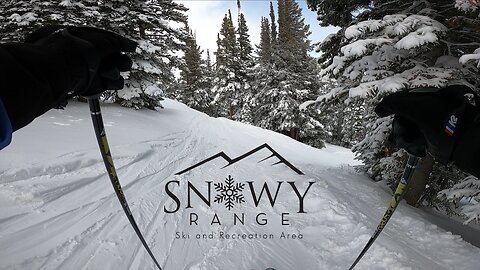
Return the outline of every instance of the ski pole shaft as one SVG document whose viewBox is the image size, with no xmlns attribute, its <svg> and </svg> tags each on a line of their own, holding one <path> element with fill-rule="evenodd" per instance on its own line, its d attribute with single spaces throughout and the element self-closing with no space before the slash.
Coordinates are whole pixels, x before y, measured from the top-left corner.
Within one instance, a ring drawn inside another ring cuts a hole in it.
<svg viewBox="0 0 480 270">
<path fill-rule="evenodd" d="M 390 202 L 389 208 L 388 208 L 378 226 L 375 232 L 371 237 L 364 248 L 349 269 L 352 270 L 361 259 L 371 246 L 382 231 L 393 214 L 402 198 L 407 185 L 411 178 L 414 172 L 419 160 L 419 158 L 410 154 L 403 174 L 403 175 Z"/>
<path fill-rule="evenodd" d="M 122 188 L 118 178 L 109 147 L 106 135 L 101 112 L 99 100 L 98 98 L 88 98 L 89 105 L 92 119 L 97 140 L 104 163 L 108 174 L 118 199 L 130 223 L 144 247 L 153 260 L 158 269 L 162 270 L 160 265 L 154 256 L 137 225 L 135 220 L 131 212 Z"/>
</svg>

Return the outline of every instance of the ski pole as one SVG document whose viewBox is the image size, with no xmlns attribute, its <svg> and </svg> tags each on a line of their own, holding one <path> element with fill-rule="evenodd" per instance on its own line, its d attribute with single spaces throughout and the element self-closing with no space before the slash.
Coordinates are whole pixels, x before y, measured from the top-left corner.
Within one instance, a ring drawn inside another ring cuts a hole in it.
<svg viewBox="0 0 480 270">
<path fill-rule="evenodd" d="M 97 96 L 92 98 L 88 98 L 88 101 L 94 128 L 97 140 L 104 163 L 108 174 L 118 199 L 129 221 L 133 228 L 146 250 L 153 260 L 158 269 L 163 270 L 162 269 L 149 247 L 144 238 L 138 227 L 134 218 L 131 212 L 122 188 L 118 178 L 109 147 L 102 118 L 99 100 Z"/>
<path fill-rule="evenodd" d="M 364 248 L 349 269 L 352 270 L 361 259 L 371 246 L 382 231 L 393 214 L 401 200 L 407 185 L 412 176 L 420 158 L 409 154 L 409 157 L 404 171 L 401 179 L 391 200 L 389 207 L 385 213 L 377 228 L 375 232 L 371 237 Z"/>
</svg>

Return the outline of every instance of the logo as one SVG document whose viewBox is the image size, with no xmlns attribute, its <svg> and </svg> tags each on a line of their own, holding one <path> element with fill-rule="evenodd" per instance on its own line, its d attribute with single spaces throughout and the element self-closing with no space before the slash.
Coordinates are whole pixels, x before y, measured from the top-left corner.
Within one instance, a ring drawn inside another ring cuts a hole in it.
<svg viewBox="0 0 480 270">
<path fill-rule="evenodd" d="M 214 184 L 215 190 L 219 193 L 215 197 L 213 202 L 220 203 L 224 203 L 226 208 L 230 211 L 234 206 L 236 202 L 240 204 L 246 201 L 242 193 L 244 188 L 245 184 L 241 183 L 236 183 L 230 175 L 226 178 L 225 183 L 218 183 Z"/>
<path fill-rule="evenodd" d="M 222 151 L 199 162 L 175 174 L 175 179 L 167 182 L 164 187 L 167 198 L 163 211 L 167 214 L 178 214 L 185 215 L 188 221 L 186 225 L 194 230 L 201 225 L 211 227 L 215 230 L 219 226 L 242 226 L 250 224 L 257 226 L 268 226 L 273 223 L 277 223 L 281 226 L 289 226 L 292 219 L 308 213 L 304 203 L 309 197 L 309 192 L 316 181 L 310 181 L 303 177 L 304 173 L 267 144 L 263 144 L 239 156 L 233 158 Z M 188 239 L 189 234 L 184 231 L 176 234 L 176 239 Z M 214 234 L 221 238 L 224 233 L 205 233 L 209 237 Z M 289 234 L 282 232 L 281 237 Z M 256 172 L 260 169 L 262 173 Z"/>
<path fill-rule="evenodd" d="M 278 153 L 271 147 L 266 143 L 244 154 L 233 159 L 226 155 L 223 151 L 212 156 L 194 165 L 193 165 L 186 169 L 175 174 L 180 175 L 185 173 L 191 170 L 207 163 L 218 158 L 222 158 L 229 163 L 222 168 L 230 166 L 264 149 L 268 149 L 271 153 L 271 155 L 259 161 L 259 163 L 269 159 L 275 157 L 280 160 L 272 165 L 273 166 L 280 164 L 283 164 L 290 168 L 293 171 L 300 175 L 304 175 L 304 173 L 298 169 L 289 162 Z"/>
<path fill-rule="evenodd" d="M 445 131 L 449 136 L 453 136 L 454 135 L 456 126 L 459 118 L 454 115 L 452 115 L 449 120 L 446 126 Z"/>
</svg>

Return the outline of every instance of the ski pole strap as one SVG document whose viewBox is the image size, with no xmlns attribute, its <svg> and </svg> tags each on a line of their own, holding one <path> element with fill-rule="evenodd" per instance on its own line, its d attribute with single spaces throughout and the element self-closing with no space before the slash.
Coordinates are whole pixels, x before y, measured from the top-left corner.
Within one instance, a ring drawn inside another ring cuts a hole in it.
<svg viewBox="0 0 480 270">
<path fill-rule="evenodd" d="M 390 219 L 397 207 L 400 202 L 405 191 L 406 187 L 412 176 L 418 163 L 419 159 L 418 157 L 411 155 L 410 154 L 402 177 L 390 202 L 389 208 L 388 208 L 379 224 L 376 229 L 374 234 L 371 237 L 364 248 L 349 269 L 352 270 L 361 259 L 375 241 L 382 231 Z"/>
<path fill-rule="evenodd" d="M 99 100 L 98 98 L 88 98 L 88 101 L 90 109 L 93 124 L 97 140 L 104 163 L 108 174 L 118 199 L 130 223 L 146 250 L 153 260 L 158 269 L 162 270 L 160 265 L 154 256 L 138 227 L 134 218 L 131 212 L 116 172 L 116 171 L 110 151 L 106 135 L 101 112 Z"/>
</svg>

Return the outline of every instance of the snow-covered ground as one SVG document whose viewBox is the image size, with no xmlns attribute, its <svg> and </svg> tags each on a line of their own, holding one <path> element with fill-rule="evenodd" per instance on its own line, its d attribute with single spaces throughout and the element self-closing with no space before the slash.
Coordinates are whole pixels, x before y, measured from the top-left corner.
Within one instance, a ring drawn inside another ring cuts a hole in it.
<svg viewBox="0 0 480 270">
<path fill-rule="evenodd" d="M 161 112 L 129 110 L 112 105 L 103 105 L 104 119 L 118 173 L 133 213 L 153 252 L 166 270 L 264 269 L 269 266 L 278 270 L 301 269 L 348 269 L 373 232 L 384 212 L 391 196 L 382 186 L 355 172 L 352 166 L 356 164 L 350 150 L 330 145 L 320 151 L 276 133 L 223 119 L 211 118 L 167 99 Z M 126 219 L 109 182 L 98 150 L 86 104 L 72 103 L 63 111 L 51 111 L 14 135 L 14 143 L 0 152 L 0 269 L 154 269 L 154 265 Z M 464 242 L 461 238 L 432 224 L 424 213 L 402 203 L 383 232 L 356 269 L 480 269 L 480 249 Z M 277 157 L 258 162 L 271 154 L 266 148 L 226 168 L 224 159 L 216 159 L 181 175 L 176 173 L 221 151 L 233 159 L 264 143 L 269 145 L 306 175 L 298 175 L 283 164 L 272 166 Z M 228 175 L 243 186 L 244 203 L 236 202 L 231 212 L 222 204 L 213 201 L 217 193 L 215 184 L 222 183 Z M 263 183 L 268 184 L 274 198 L 279 181 L 283 181 L 273 208 L 264 193 L 256 208 L 247 180 L 251 182 L 258 197 Z M 207 198 L 208 182 L 212 182 L 210 207 L 191 189 L 191 208 L 187 208 L 189 183 Z M 299 197 L 292 189 L 293 184 L 302 196 L 310 183 L 315 181 L 304 197 L 304 213 L 299 213 Z M 244 225 L 234 219 L 233 214 L 244 215 Z M 192 214 L 197 216 L 197 225 L 189 223 Z M 181 203 L 177 212 L 171 213 L 178 206 L 172 195 Z M 234 237 L 241 239 L 224 239 L 226 235 Z M 176 239 L 183 234 L 187 239 Z M 282 233 L 290 238 L 281 238 Z"/>
</svg>

